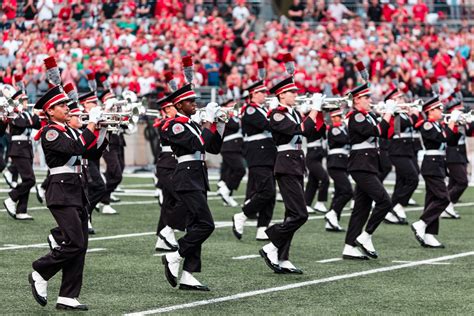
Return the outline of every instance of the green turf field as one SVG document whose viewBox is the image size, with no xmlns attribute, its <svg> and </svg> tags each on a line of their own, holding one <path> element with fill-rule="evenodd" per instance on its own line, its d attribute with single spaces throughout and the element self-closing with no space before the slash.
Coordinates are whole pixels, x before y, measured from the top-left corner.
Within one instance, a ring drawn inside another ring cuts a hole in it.
<svg viewBox="0 0 474 316">
<path fill-rule="evenodd" d="M 203 272 L 196 275 L 199 280 L 209 285 L 212 291 L 204 293 L 184 292 L 170 287 L 165 279 L 160 257 L 155 255 L 155 232 L 159 210 L 156 200 L 150 196 L 120 196 L 125 203 L 114 205 L 120 215 L 101 215 L 95 212 L 94 223 L 97 234 L 90 239 L 83 286 L 80 301 L 88 305 L 91 313 L 103 315 L 139 312 L 170 307 L 169 311 L 181 314 L 236 314 L 240 315 L 257 314 L 273 315 L 308 314 L 474 314 L 474 188 L 469 188 L 462 198 L 463 207 L 458 208 L 462 220 L 442 220 L 439 239 L 446 245 L 446 249 L 431 250 L 420 248 L 408 226 L 392 226 L 384 224 L 377 230 L 373 241 L 381 259 L 364 262 L 342 261 L 323 262 L 328 259 L 340 258 L 345 234 L 325 232 L 323 218 L 315 213 L 295 236 L 290 260 L 306 272 L 300 276 L 274 274 L 259 257 L 253 257 L 264 243 L 255 241 L 255 227 L 246 227 L 243 239 L 238 242 L 231 233 L 231 215 L 239 209 L 223 207 L 221 201 L 211 195 L 209 203 L 218 227 L 203 248 Z M 46 237 L 55 223 L 48 210 L 41 208 L 33 193 L 30 198 L 34 222 L 16 222 L 0 211 L 0 314 L 53 314 L 60 281 L 60 273 L 50 281 L 48 287 L 48 305 L 43 308 L 34 301 L 27 278 L 32 261 L 47 252 Z M 126 177 L 122 186 L 125 190 L 153 190 L 152 179 Z M 415 221 L 420 213 L 419 207 L 409 209 L 408 215 L 410 222 Z M 282 219 L 283 203 L 277 203 L 274 219 Z M 421 204 L 423 185 L 414 197 Z M 342 225 L 347 226 L 349 212 L 345 210 Z M 232 259 L 249 255 L 249 259 Z M 0 193 L 0 198 L 4 199 L 7 193 Z M 236 194 L 242 196 L 244 187 Z M 0 184 L 0 189 L 6 189 L 5 184 Z"/>
</svg>

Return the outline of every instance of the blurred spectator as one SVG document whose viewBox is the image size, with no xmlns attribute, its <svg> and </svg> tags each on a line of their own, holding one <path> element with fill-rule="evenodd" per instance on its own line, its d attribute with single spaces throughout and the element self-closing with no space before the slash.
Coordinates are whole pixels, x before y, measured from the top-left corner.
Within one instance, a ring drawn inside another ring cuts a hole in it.
<svg viewBox="0 0 474 316">
<path fill-rule="evenodd" d="M 24 16 L 27 21 L 31 21 L 34 19 L 37 12 L 37 8 L 36 7 L 34 4 L 34 0 L 27 0 L 26 3 L 23 8 L 23 12 Z"/>
<path fill-rule="evenodd" d="M 116 12 L 118 7 L 116 2 L 115 2 L 111 0 L 104 0 L 104 2 L 102 6 L 102 10 L 105 18 L 107 19 L 111 19 L 117 16 L 117 14 Z"/>
<path fill-rule="evenodd" d="M 81 21 L 83 16 L 85 12 L 85 8 L 83 4 L 82 5 L 82 0 L 75 0 L 71 7 L 72 11 L 72 18 L 76 21 Z"/>
<path fill-rule="evenodd" d="M 246 20 L 250 17 L 250 13 L 248 9 L 245 5 L 245 0 L 237 0 L 239 1 L 235 1 L 239 4 L 233 8 L 232 14 L 233 18 L 237 19 L 238 20 Z"/>
<path fill-rule="evenodd" d="M 149 0 L 140 0 L 137 7 L 137 16 L 140 18 L 147 18 L 151 17 L 152 6 L 151 5 L 148 1 Z"/>
<path fill-rule="evenodd" d="M 425 22 L 426 16 L 429 12 L 428 6 L 424 3 L 424 0 L 418 0 L 416 4 L 412 7 L 413 17 L 414 20 L 417 21 L 421 22 Z"/>
<path fill-rule="evenodd" d="M 210 53 L 208 58 L 203 59 L 204 65 L 204 67 L 207 73 L 208 80 L 207 84 L 210 86 L 219 86 L 220 83 L 219 78 L 219 72 L 220 64 L 217 62 L 215 53 Z"/>
<path fill-rule="evenodd" d="M 13 20 L 16 16 L 17 5 L 17 1 L 15 0 L 3 0 L 2 6 L 2 10 L 3 12 L 6 16 L 8 20 Z"/>
<path fill-rule="evenodd" d="M 377 22 L 375 23 L 381 22 L 382 18 L 382 7 L 380 4 L 379 0 L 370 0 L 370 4 L 367 13 L 367 15 L 370 21 Z M 421 1 L 423 0 L 418 0 Z"/>
<path fill-rule="evenodd" d="M 69 3 L 65 3 L 63 7 L 59 10 L 58 17 L 60 19 L 64 21 L 68 21 L 71 17 L 72 12 L 71 5 L 70 7 Z"/>
<path fill-rule="evenodd" d="M 53 0 L 38 0 L 36 7 L 38 12 L 38 17 L 39 21 L 47 20 L 51 20 L 53 17 L 54 4 Z"/>
<path fill-rule="evenodd" d="M 328 12 L 333 19 L 338 23 L 342 21 L 344 14 L 351 16 L 351 17 L 355 15 L 353 12 L 348 9 L 345 5 L 340 2 L 340 0 L 334 0 L 334 3 L 330 4 L 328 8 Z"/>
<path fill-rule="evenodd" d="M 304 18 L 305 6 L 302 4 L 301 4 L 300 0 L 293 0 L 292 5 L 290 5 L 288 12 L 289 17 L 292 21 L 297 22 L 302 22 Z"/>
</svg>

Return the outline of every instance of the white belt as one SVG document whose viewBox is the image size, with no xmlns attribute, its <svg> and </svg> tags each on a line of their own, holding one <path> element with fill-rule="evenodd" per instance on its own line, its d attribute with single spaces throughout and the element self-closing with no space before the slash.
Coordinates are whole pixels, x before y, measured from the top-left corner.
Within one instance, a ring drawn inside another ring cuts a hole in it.
<svg viewBox="0 0 474 316">
<path fill-rule="evenodd" d="M 328 151 L 328 155 L 339 154 L 349 155 L 349 150 L 348 150 L 344 148 L 333 148 L 335 149 L 331 149 Z"/>
<path fill-rule="evenodd" d="M 321 139 L 318 139 L 318 140 L 311 142 L 307 143 L 307 147 L 309 148 L 316 147 L 323 147 L 323 144 Z"/>
<path fill-rule="evenodd" d="M 162 148 L 162 152 L 172 152 L 171 146 L 163 146 Z"/>
<path fill-rule="evenodd" d="M 28 141 L 30 139 L 29 136 L 23 135 L 13 135 L 11 138 L 12 141 Z"/>
<path fill-rule="evenodd" d="M 75 166 L 63 166 L 51 168 L 49 170 L 50 175 L 62 174 L 67 173 L 81 173 L 81 166 L 79 165 Z"/>
<path fill-rule="evenodd" d="M 181 156 L 177 157 L 178 164 L 179 163 L 181 163 L 191 161 L 201 161 L 205 160 L 205 154 L 204 154 L 200 152 L 194 152 L 196 153 Z"/>
<path fill-rule="evenodd" d="M 84 166 L 88 166 L 88 159 L 83 158 L 82 161 L 82 165 Z"/>
<path fill-rule="evenodd" d="M 272 136 L 270 132 L 266 131 L 261 133 L 249 136 L 244 137 L 244 141 L 247 142 L 248 142 L 265 139 L 268 138 L 272 138 Z"/>
<path fill-rule="evenodd" d="M 413 134 L 408 132 L 406 133 L 395 134 L 393 137 L 393 139 L 406 138 L 413 138 Z"/>
<path fill-rule="evenodd" d="M 425 155 L 430 156 L 437 156 L 442 155 L 440 156 L 445 156 L 445 151 L 441 150 L 426 150 L 425 153 Z"/>
<path fill-rule="evenodd" d="M 243 138 L 243 135 L 239 132 L 232 134 L 224 137 L 223 140 L 223 142 L 225 142 L 236 139 Z"/>
<path fill-rule="evenodd" d="M 302 145 L 300 144 L 284 144 L 286 145 L 281 145 L 277 146 L 277 151 L 279 152 L 291 150 L 300 150 L 302 149 Z"/>
<path fill-rule="evenodd" d="M 376 143 L 371 143 L 364 141 L 366 142 L 358 143 L 360 144 L 355 144 L 351 146 L 351 150 L 355 150 L 372 149 L 376 149 Z"/>
</svg>

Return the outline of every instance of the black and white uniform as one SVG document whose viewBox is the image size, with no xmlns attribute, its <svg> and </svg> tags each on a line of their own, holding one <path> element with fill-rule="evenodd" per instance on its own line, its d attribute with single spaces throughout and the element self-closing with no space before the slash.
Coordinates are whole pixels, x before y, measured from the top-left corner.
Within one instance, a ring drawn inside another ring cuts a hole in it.
<svg viewBox="0 0 474 316">
<path fill-rule="evenodd" d="M 221 147 L 222 162 L 220 176 L 221 180 L 225 183 L 227 187 L 231 192 L 237 190 L 241 181 L 245 174 L 244 160 L 242 151 L 243 143 L 243 137 L 239 118 L 235 116 L 232 116 L 227 123 L 224 131 L 222 149 Z"/>
<path fill-rule="evenodd" d="M 308 181 L 306 186 L 305 195 L 306 205 L 311 206 L 316 193 L 318 190 L 317 202 L 326 202 L 328 197 L 329 181 L 328 173 L 323 166 L 323 160 L 327 155 L 327 149 L 326 134 L 324 133 L 321 137 L 313 135 L 307 138 L 307 145 L 306 164 L 308 171 Z"/>
</svg>

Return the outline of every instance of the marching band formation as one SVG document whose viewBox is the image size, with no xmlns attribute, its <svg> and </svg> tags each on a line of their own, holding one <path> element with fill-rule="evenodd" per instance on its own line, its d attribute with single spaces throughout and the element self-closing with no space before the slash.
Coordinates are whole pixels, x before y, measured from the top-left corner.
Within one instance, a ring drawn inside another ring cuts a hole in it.
<svg viewBox="0 0 474 316">
<path fill-rule="evenodd" d="M 440 100 L 437 83 L 432 81 L 433 97 L 427 100 L 411 100 L 405 86 L 395 81 L 392 89 L 379 104 L 371 104 L 369 76 L 362 63 L 356 64 L 363 83 L 343 96 L 328 98 L 319 93 L 299 97 L 293 77 L 294 67 L 291 55 L 287 54 L 284 60 L 288 76 L 267 90 L 264 63 L 258 62 L 259 78 L 246 88 L 246 101 L 224 100 L 220 105 L 214 102 L 198 109 L 193 88 L 193 64 L 191 56 L 182 58 L 186 85 L 178 88 L 171 73 L 166 76 L 170 94 L 157 101 L 158 111 L 144 108 L 132 93 L 119 100 L 104 79 L 100 92 L 93 74 L 89 76 L 90 92 L 79 97 L 72 84 L 63 84 L 54 57 L 44 59 L 50 90 L 33 105 L 28 104 L 20 76 L 15 77 L 15 87 L 2 87 L 0 133 L 9 135 L 9 165 L 3 176 L 12 189 L 3 205 L 14 220 L 33 220 L 27 212 L 29 192 L 35 185 L 38 199 L 46 204 L 57 223 L 47 238 L 51 251 L 35 261 L 29 279 L 34 297 L 41 306 L 47 305 L 47 283 L 60 270 L 63 275 L 56 308 L 87 310 L 87 306 L 79 302 L 88 236 L 95 233 L 91 220 L 93 211 L 101 202 L 103 214 L 117 214 L 110 204 L 115 199 L 113 193 L 121 182 L 124 168 L 124 133 L 133 128 L 140 115 L 156 117 L 154 126 L 159 134 L 161 150 L 156 165 L 161 210 L 157 230 L 156 250 L 168 252 L 162 258 L 166 280 L 174 287 L 184 290 L 210 291 L 194 275 L 202 270 L 201 257 L 202 246 L 216 227 L 206 197 L 210 190 L 205 153 L 221 154 L 223 159 L 217 192 L 226 205 L 241 209 L 232 216 L 232 234 L 239 240 L 246 237 L 244 227 L 248 219 L 257 219 L 256 239 L 267 242 L 259 251 L 267 266 L 276 273 L 303 274 L 302 270 L 290 261 L 290 249 L 294 235 L 307 220 L 309 213 L 319 212 L 324 214 L 327 232 L 345 233 L 345 245 L 341 246 L 343 259 L 367 260 L 379 258 L 373 241 L 375 231 L 381 223 L 408 225 L 405 209 L 417 187 L 420 172 L 425 183 L 424 209 L 419 219 L 410 225 L 416 239 L 425 248 L 444 248 L 437 238 L 441 218 L 461 218 L 454 208 L 468 185 L 466 138 L 474 135 L 473 113 L 465 110 L 461 94 L 455 90 L 448 100 Z M 36 184 L 33 168 L 32 136 L 41 143 L 49 174 L 43 183 Z M 277 183 L 284 205 L 284 219 L 271 224 L 277 196 Z M 248 180 L 243 204 L 239 205 L 232 196 L 246 173 L 248 167 Z M 394 165 L 397 179 L 391 197 L 382 183 Z M 342 211 L 351 200 L 354 201 L 348 227 L 342 227 L 340 221 Z M 327 210 L 330 178 L 333 182 L 334 194 Z M 100 173 L 100 157 L 106 161 L 105 180 Z M 423 163 L 418 167 L 418 152 L 424 148 Z M 175 230 L 186 232 L 179 240 L 175 236 Z M 36 135 L 31 135 L 33 129 L 40 130 Z M 350 178 L 356 183 L 353 189 Z"/>
</svg>

